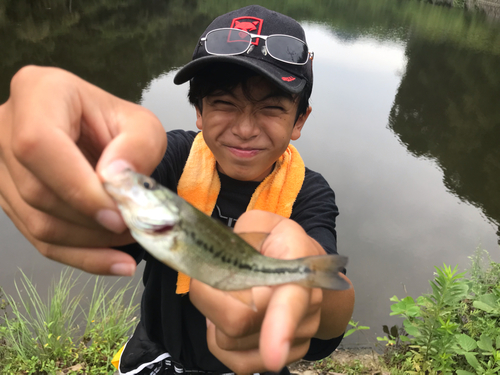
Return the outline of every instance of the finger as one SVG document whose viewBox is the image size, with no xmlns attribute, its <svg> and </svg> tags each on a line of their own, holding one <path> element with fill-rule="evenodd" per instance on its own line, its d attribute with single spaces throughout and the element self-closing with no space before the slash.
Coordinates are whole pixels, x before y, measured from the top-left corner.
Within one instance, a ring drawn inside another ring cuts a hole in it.
<svg viewBox="0 0 500 375">
<path fill-rule="evenodd" d="M 136 267 L 136 262 L 131 256 L 121 251 L 107 248 L 80 248 L 64 247 L 52 245 L 48 245 L 40 250 L 43 255 L 53 260 L 82 270 L 93 274 L 102 275 L 131 276 L 135 273 Z"/>
<path fill-rule="evenodd" d="M 289 284 L 281 286 L 276 288 L 269 303 L 262 326 L 260 341 L 260 352 L 264 363 L 266 367 L 273 371 L 278 371 L 285 365 L 297 328 L 307 312 L 309 304 L 311 289 Z"/>
<path fill-rule="evenodd" d="M 102 95 L 97 88 L 69 73 L 50 68 L 24 68 L 13 78 L 10 103 L 13 107 L 13 123 L 17 125 L 11 136 L 12 151 L 15 158 L 39 180 L 64 201 L 76 210 L 89 217 L 95 217 L 99 209 L 116 210 L 113 200 L 105 193 L 97 176 L 93 170 L 92 161 L 87 160 L 75 142 L 87 139 L 87 154 L 99 154 L 111 137 L 105 135 L 106 122 L 102 121 L 98 123 L 88 124 L 83 120 L 82 102 L 86 96 L 85 92 L 90 91 L 94 93 L 97 100 L 102 96 L 105 104 L 107 97 Z M 116 229 L 123 231 L 125 227 L 123 224 Z M 50 96 L 44 93 L 48 91 L 52 92 Z"/>
<path fill-rule="evenodd" d="M 207 327 L 207 342 L 210 352 L 224 364 L 234 372 L 239 374 L 248 373 L 257 373 L 264 372 L 269 370 L 278 372 L 282 369 L 276 369 L 268 368 L 263 361 L 260 352 L 256 349 L 236 351 L 226 351 L 218 346 L 215 337 L 215 327 L 212 323 L 208 322 Z M 299 341 L 290 349 L 289 354 L 285 362 L 286 364 L 294 362 L 300 359 L 306 354 L 309 347 L 309 340 L 305 340 L 303 341 Z"/>
<path fill-rule="evenodd" d="M 96 168 L 97 172 L 100 173 L 110 165 L 114 160 L 124 160 L 132 166 L 137 171 L 146 175 L 150 175 L 161 161 L 165 153 L 167 145 L 167 137 L 165 131 L 157 117 L 150 111 L 142 107 L 128 102 L 129 107 L 128 110 L 117 113 L 114 119 L 116 126 L 114 137 L 103 152 Z"/>
<path fill-rule="evenodd" d="M 94 229 L 74 224 L 57 218 L 35 209 L 25 203 L 18 193 L 12 181 L 9 177 L 4 165 L 0 164 L 0 173 L 3 177 L 2 186 L 2 192 L 3 202 L 2 206 L 8 215 L 25 236 L 28 234 L 37 240 L 57 245 L 93 247 L 112 246 L 118 246 L 133 242 L 132 238 L 128 232 L 121 235 L 108 231 L 101 227 Z"/>
<path fill-rule="evenodd" d="M 260 333 L 258 332 L 245 336 L 241 338 L 237 338 L 231 337 L 227 335 L 220 329 L 216 327 L 215 334 L 215 339 L 218 347 L 224 350 L 229 351 L 240 351 L 253 349 L 257 349 L 259 346 Z"/>
<path fill-rule="evenodd" d="M 243 213 L 237 221 L 235 225 L 234 231 L 237 233 L 254 232 L 266 233 L 270 233 L 277 224 L 287 219 L 279 215 L 268 212 L 257 210 L 250 210 Z"/>
<path fill-rule="evenodd" d="M 200 312 L 210 320 L 226 335 L 233 338 L 244 337 L 258 332 L 264 317 L 266 307 L 272 293 L 272 289 L 267 287 L 258 287 L 252 288 L 255 307 L 256 311 L 232 297 L 230 293 L 218 290 L 198 281 L 193 279 L 191 282 L 189 295 L 192 303 Z"/>
<path fill-rule="evenodd" d="M 216 327 L 215 332 L 215 339 L 218 347 L 226 351 L 241 351 L 255 349 L 259 348 L 260 337 L 260 333 L 258 332 L 244 337 L 238 338 L 229 337 L 223 333 L 223 331 Z M 306 324 L 301 326 L 297 331 L 296 337 L 292 342 L 292 346 L 300 345 L 306 341 L 310 340 L 314 333 L 313 327 L 318 325 L 314 323 L 312 318 L 308 319 Z"/>
<path fill-rule="evenodd" d="M 99 248 L 79 248 L 51 245 L 41 241 L 32 236 L 4 199 L 0 195 L 0 205 L 15 225 L 23 234 L 37 249 L 41 254 L 48 258 L 66 265 L 74 267 L 90 273 L 102 275 L 132 276 L 136 268 L 136 262 L 131 256 L 118 250 Z"/>
<path fill-rule="evenodd" d="M 257 348 L 259 344 L 260 330 L 263 318 L 262 313 L 254 318 L 252 322 L 255 326 L 247 326 L 246 335 L 232 336 L 227 334 L 230 323 L 222 322 L 220 327 L 216 325 L 216 340 L 219 347 L 225 350 L 245 350 Z M 294 334 L 294 341 L 297 340 L 309 339 L 314 336 L 317 332 L 321 315 L 322 289 L 313 289 L 306 314 L 300 322 Z M 238 317 L 234 319 L 241 323 L 243 319 Z M 271 288 L 264 288 L 269 292 Z M 266 297 L 266 303 L 270 299 Z M 240 334 L 242 331 L 238 331 Z"/>
<path fill-rule="evenodd" d="M 24 233 L 26 237 L 37 249 L 43 256 L 66 265 L 74 267 L 90 273 L 102 275 L 131 276 L 134 274 L 136 267 L 136 262 L 131 256 L 118 250 L 99 248 L 80 248 L 52 245 L 42 242 L 36 239 L 28 234 Z M 13 219 L 14 224 L 19 228 L 23 225 L 17 220 Z M 12 215 L 8 215 L 12 220 Z"/>
<path fill-rule="evenodd" d="M 102 186 L 100 179 L 93 168 L 104 149 L 110 146 L 114 139 L 118 139 L 116 147 L 110 147 L 115 152 L 109 152 L 106 162 L 111 163 L 110 158 L 119 154 L 139 171 L 147 170 L 152 171 L 159 161 L 165 149 L 165 133 L 159 122 L 150 112 L 139 106 L 119 99 L 69 73 L 63 75 L 52 70 L 37 82 L 43 86 L 44 91 L 50 86 L 52 94 L 61 100 L 41 100 L 38 92 L 36 99 L 30 101 L 34 113 L 42 113 L 43 109 L 48 115 L 36 120 L 29 116 L 29 111 L 16 110 L 18 128 L 12 138 L 14 153 L 17 159 L 51 190 L 65 202 L 78 211 L 89 217 L 94 218 L 108 228 L 116 231 L 125 230 L 124 222 L 120 221 L 114 202 L 106 193 Z M 14 98 L 23 97 L 23 103 L 29 93 L 21 87 L 20 92 L 12 94 Z M 61 110 L 61 101 L 65 103 L 65 107 Z M 14 106 L 21 104 L 13 99 Z M 131 132 L 127 137 L 121 132 Z M 35 124 L 37 132 L 33 132 Z M 103 209 L 106 214 L 101 216 Z M 101 163 L 101 168 L 106 165 Z"/>
<path fill-rule="evenodd" d="M 257 312 L 253 311 L 252 309 L 236 299 L 226 292 L 218 290 L 198 281 L 193 279 L 191 282 L 189 295 L 192 303 L 198 310 L 218 327 L 222 328 L 227 336 L 234 337 L 242 337 L 259 330 L 251 327 L 259 325 L 263 318 L 264 313 L 257 308 Z"/>
<path fill-rule="evenodd" d="M 80 224 L 92 228 L 96 228 L 101 227 L 95 221 L 84 216 L 67 205 L 23 166 L 15 158 L 9 143 L 11 139 L 12 129 L 12 101 L 11 101 L 0 107 L 0 112 L 3 119 L 2 134 L 0 152 L 0 156 L 4 164 L 0 164 L 0 171 L 2 175 L 2 182 L 11 184 L 8 188 L 17 190 L 22 200 L 33 207 L 54 216 L 76 224 Z M 5 199 L 8 199 L 8 194 L 5 194 Z M 18 182 L 16 186 L 13 181 Z"/>
<path fill-rule="evenodd" d="M 61 199 L 50 190 L 47 186 L 42 183 L 31 173 L 13 158 L 6 155 L 5 160 L 8 171 L 2 171 L 2 173 L 9 173 L 12 177 L 13 181 L 17 182 L 16 187 L 18 191 L 20 198 L 29 205 L 34 208 L 55 217 L 68 222 L 84 226 L 88 228 L 103 229 L 96 221 L 83 215 L 69 206 Z"/>
</svg>

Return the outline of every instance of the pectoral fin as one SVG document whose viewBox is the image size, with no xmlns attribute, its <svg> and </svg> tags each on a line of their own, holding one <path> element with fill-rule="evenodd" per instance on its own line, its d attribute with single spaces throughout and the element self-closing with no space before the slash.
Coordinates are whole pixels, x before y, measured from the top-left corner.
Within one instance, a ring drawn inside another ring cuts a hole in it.
<svg viewBox="0 0 500 375">
<path fill-rule="evenodd" d="M 257 310 L 253 298 L 253 294 L 252 289 L 246 289 L 244 290 L 230 291 L 226 291 L 225 293 L 244 304 L 251 309 L 256 312 Z"/>
</svg>

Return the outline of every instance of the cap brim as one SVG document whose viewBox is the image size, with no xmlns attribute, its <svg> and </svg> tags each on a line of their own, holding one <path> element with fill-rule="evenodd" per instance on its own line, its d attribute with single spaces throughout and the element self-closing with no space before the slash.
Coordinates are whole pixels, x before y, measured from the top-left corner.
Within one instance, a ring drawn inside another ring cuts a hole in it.
<svg viewBox="0 0 500 375">
<path fill-rule="evenodd" d="M 295 75 L 268 62 L 247 56 L 243 57 L 239 56 L 218 56 L 212 55 L 199 58 L 188 63 L 178 71 L 174 78 L 174 83 L 178 85 L 185 83 L 195 76 L 200 70 L 209 65 L 215 63 L 232 63 L 246 67 L 269 79 L 273 83 L 287 92 L 293 94 L 297 94 L 301 92 L 306 84 L 306 80 L 295 76 Z"/>
</svg>

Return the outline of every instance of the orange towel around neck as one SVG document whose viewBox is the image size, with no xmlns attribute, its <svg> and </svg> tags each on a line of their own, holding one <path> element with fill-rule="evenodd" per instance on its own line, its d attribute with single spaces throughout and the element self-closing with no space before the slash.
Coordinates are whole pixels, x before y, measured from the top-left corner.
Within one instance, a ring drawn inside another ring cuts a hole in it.
<svg viewBox="0 0 500 375">
<path fill-rule="evenodd" d="M 287 218 L 291 215 L 293 205 L 304 181 L 305 167 L 302 158 L 294 146 L 289 145 L 284 153 L 276 162 L 273 171 L 262 181 L 253 194 L 249 204 L 246 210 L 257 209 L 275 213 Z M 217 171 L 215 158 L 205 142 L 201 131 L 195 138 L 177 188 L 178 195 L 206 214 L 210 216 L 215 206 L 220 190 L 220 182 Z M 178 276 L 176 294 L 184 294 L 189 292 L 190 277 L 180 272 Z"/>
</svg>

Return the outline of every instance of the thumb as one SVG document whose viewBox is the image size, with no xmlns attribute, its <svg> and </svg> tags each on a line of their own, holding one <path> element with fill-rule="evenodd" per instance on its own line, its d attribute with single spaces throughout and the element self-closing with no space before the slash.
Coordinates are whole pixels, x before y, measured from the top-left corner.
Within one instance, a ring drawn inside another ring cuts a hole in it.
<svg viewBox="0 0 500 375">
<path fill-rule="evenodd" d="M 134 105 L 133 110 L 127 113 L 121 113 L 116 122 L 116 133 L 111 141 L 105 148 L 96 166 L 96 170 L 102 180 L 103 174 L 117 172 L 126 168 L 130 168 L 143 174 L 150 175 L 160 162 L 166 150 L 167 144 L 167 138 L 166 133 L 157 117 L 150 111 L 138 105 Z"/>
</svg>

